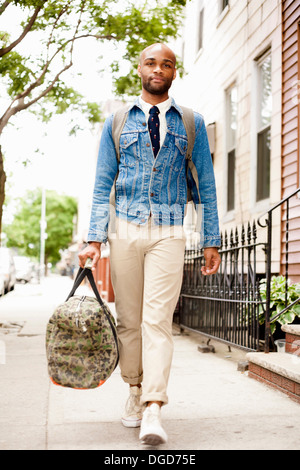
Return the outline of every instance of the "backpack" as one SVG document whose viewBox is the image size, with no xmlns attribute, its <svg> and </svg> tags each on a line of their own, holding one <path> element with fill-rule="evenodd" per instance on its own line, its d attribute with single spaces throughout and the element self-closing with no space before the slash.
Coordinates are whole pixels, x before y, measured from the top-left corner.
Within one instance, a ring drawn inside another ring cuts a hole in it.
<svg viewBox="0 0 300 470">
<path fill-rule="evenodd" d="M 186 157 L 188 163 L 187 168 L 187 174 L 189 169 L 190 170 L 198 192 L 199 201 L 200 203 L 200 197 L 198 175 L 196 168 L 192 160 L 192 154 L 194 146 L 195 140 L 195 124 L 194 113 L 192 109 L 180 106 L 183 113 L 182 118 L 186 130 L 188 141 L 188 146 L 187 150 Z M 127 119 L 130 106 L 127 105 L 117 110 L 114 114 L 112 128 L 112 134 L 116 152 L 118 164 L 120 160 L 120 152 L 119 147 L 120 137 L 124 126 Z M 192 197 L 191 192 L 189 187 L 188 189 L 188 201 L 192 201 Z M 111 201 L 113 204 L 114 193 L 111 197 Z"/>
<path fill-rule="evenodd" d="M 119 359 L 119 352 L 115 321 L 108 307 L 101 298 L 97 289 L 91 269 L 85 268 L 80 268 L 72 289 L 66 301 L 57 308 L 48 323 L 46 333 L 46 351 L 48 363 L 48 371 L 51 381 L 56 385 L 78 389 L 94 389 L 103 384 L 110 376 L 117 366 Z M 87 276 L 96 297 L 82 296 L 74 296 L 75 291 Z"/>
</svg>

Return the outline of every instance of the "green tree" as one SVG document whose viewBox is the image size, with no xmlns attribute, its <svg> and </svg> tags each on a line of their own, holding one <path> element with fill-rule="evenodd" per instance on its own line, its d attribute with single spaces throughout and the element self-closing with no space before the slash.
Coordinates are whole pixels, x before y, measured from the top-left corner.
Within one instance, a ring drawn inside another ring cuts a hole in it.
<svg viewBox="0 0 300 470">
<path fill-rule="evenodd" d="M 60 250 L 68 247 L 72 241 L 72 237 L 74 228 L 74 218 L 77 213 L 77 201 L 72 197 L 58 194 L 54 191 L 46 191 L 46 219 L 47 225 L 46 229 L 47 237 L 45 243 L 45 264 L 49 262 L 54 263 L 58 262 L 60 258 Z M 7 238 L 7 247 L 17 247 L 20 254 L 32 257 L 39 258 L 40 254 L 40 227 L 42 200 L 42 193 L 40 189 L 35 191 L 29 191 L 24 198 L 20 198 L 19 204 L 19 208 L 12 223 L 4 228 Z"/>
<path fill-rule="evenodd" d="M 0 2 L 0 19 L 3 19 L 5 28 L 5 14 L 10 9 L 23 14 L 23 21 L 15 26 L 21 29 L 13 39 L 6 31 L 0 31 L 0 75 L 5 86 L 10 102 L 6 109 L 0 111 L 0 137 L 11 118 L 20 112 L 29 109 L 45 120 L 50 119 L 53 113 L 64 113 L 67 109 L 82 110 L 93 124 L 100 119 L 99 105 L 88 102 L 70 86 L 63 81 L 63 76 L 73 65 L 75 44 L 87 38 L 93 38 L 100 43 L 99 56 L 101 52 L 101 45 L 108 40 L 125 46 L 125 57 L 131 64 L 131 73 L 125 77 L 120 77 L 118 64 L 112 63 L 112 71 L 116 74 L 115 89 L 120 94 L 132 93 L 136 91 L 137 76 L 134 72 L 139 54 L 144 47 L 156 41 L 164 42 L 175 36 L 181 23 L 183 9 L 187 0 L 161 0 L 154 2 L 125 0 L 121 1 L 107 0 L 8 0 Z M 2 209 L 5 196 L 5 173 L 3 165 L 3 158 L 0 145 L 0 235 L 1 233 Z M 27 49 L 21 47 L 29 34 L 36 34 L 36 39 L 41 51 L 35 55 L 30 51 L 22 52 Z"/>
</svg>

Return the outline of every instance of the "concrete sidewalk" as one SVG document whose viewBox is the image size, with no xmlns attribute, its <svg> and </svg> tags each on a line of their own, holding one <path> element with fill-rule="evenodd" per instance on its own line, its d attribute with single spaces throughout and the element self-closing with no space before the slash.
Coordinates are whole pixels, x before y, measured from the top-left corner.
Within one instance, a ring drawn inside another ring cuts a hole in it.
<svg viewBox="0 0 300 470">
<path fill-rule="evenodd" d="M 87 391 L 70 390 L 51 384 L 48 377 L 45 350 L 45 331 L 47 322 L 58 303 L 64 301 L 73 282 L 66 278 L 51 277 L 39 285 L 17 286 L 17 290 L 0 299 L 0 324 L 6 321 L 18 323 L 21 327 L 4 335 L 5 329 L 0 329 L 0 429 L 0 450 L 150 450 L 138 442 L 139 429 L 125 429 L 119 421 L 128 393 L 128 386 L 122 382 L 118 368 L 108 382 L 97 390 Z M 158 449 L 163 452 L 170 450 L 182 451 L 187 450 L 300 450 L 300 406 L 285 395 L 251 379 L 244 373 L 237 371 L 237 362 L 246 356 L 238 350 L 229 351 L 225 345 L 214 342 L 216 353 L 204 354 L 197 351 L 202 337 L 193 334 L 181 335 L 174 328 L 174 357 L 169 386 L 169 404 L 162 409 L 163 422 L 170 441 Z"/>
</svg>

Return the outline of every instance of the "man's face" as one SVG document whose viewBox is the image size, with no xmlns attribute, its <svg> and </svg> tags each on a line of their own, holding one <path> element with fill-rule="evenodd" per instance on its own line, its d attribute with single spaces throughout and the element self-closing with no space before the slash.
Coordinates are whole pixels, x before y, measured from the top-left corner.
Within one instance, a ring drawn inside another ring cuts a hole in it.
<svg viewBox="0 0 300 470">
<path fill-rule="evenodd" d="M 155 95 L 163 95 L 167 93 L 172 84 L 172 83 L 176 76 L 176 60 L 172 51 L 168 48 L 162 45 L 155 45 L 148 48 L 142 53 L 139 66 L 138 67 L 138 73 L 141 78 L 143 88 L 149 93 Z"/>
</svg>

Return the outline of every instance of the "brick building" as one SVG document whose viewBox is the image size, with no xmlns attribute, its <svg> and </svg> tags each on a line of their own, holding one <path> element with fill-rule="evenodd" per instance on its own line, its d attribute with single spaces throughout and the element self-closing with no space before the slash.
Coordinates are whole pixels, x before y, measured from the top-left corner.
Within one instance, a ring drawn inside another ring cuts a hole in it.
<svg viewBox="0 0 300 470">
<path fill-rule="evenodd" d="M 299 186 L 299 97 L 296 93 L 299 89 L 299 1 L 247 0 L 193 0 L 187 4 L 185 25 L 179 50 L 186 72 L 184 78 L 174 83 L 173 95 L 178 102 L 192 107 L 203 115 L 209 132 L 214 163 L 220 212 L 221 230 L 228 230 L 258 218 Z M 291 203 L 290 220 L 291 253 L 289 258 L 293 280 L 300 280 L 300 201 L 296 196 Z M 272 273 L 280 273 L 283 264 L 285 227 L 281 221 L 285 219 L 285 213 L 279 209 L 273 213 Z M 261 258 L 260 271 L 264 271 L 264 260 Z M 266 234 L 259 230 L 258 236 L 264 238 Z"/>
</svg>

